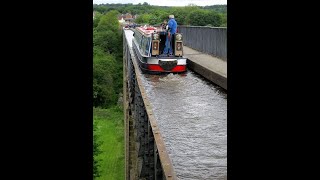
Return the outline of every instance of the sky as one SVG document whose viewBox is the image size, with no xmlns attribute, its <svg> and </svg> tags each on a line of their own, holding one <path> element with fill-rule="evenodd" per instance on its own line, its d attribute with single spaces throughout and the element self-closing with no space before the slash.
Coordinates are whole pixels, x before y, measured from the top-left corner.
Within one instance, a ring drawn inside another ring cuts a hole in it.
<svg viewBox="0 0 320 180">
<path fill-rule="evenodd" d="M 142 5 L 145 1 L 146 2 L 151 5 L 164 6 L 186 6 L 189 4 L 194 4 L 198 6 L 214 5 L 218 4 L 222 4 L 226 5 L 227 4 L 227 0 L 93 0 L 93 4 L 102 4 L 110 3 L 108 4 L 117 3 L 125 4 L 129 3 L 136 4 L 141 3 Z"/>
</svg>

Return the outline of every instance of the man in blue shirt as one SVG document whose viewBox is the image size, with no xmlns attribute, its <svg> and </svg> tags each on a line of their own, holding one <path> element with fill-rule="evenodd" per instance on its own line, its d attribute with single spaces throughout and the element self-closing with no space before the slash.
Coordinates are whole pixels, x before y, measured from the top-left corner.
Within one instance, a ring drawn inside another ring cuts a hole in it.
<svg viewBox="0 0 320 180">
<path fill-rule="evenodd" d="M 169 53 L 171 55 L 173 54 L 172 50 L 171 41 L 172 43 L 172 38 L 176 32 L 177 28 L 177 23 L 174 18 L 174 15 L 169 15 L 168 27 L 168 31 L 166 39 L 165 47 L 162 55 L 167 55 Z"/>
</svg>

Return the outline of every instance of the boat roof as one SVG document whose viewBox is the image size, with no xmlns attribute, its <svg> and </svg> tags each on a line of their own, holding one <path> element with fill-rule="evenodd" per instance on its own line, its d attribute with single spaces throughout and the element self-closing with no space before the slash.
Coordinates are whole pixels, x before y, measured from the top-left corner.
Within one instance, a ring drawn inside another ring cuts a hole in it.
<svg viewBox="0 0 320 180">
<path fill-rule="evenodd" d="M 146 36 L 151 36 L 152 33 L 161 32 L 165 31 L 160 27 L 156 27 L 150 26 L 146 27 L 145 25 L 145 27 L 141 26 L 142 27 L 136 27 L 137 30 Z"/>
</svg>

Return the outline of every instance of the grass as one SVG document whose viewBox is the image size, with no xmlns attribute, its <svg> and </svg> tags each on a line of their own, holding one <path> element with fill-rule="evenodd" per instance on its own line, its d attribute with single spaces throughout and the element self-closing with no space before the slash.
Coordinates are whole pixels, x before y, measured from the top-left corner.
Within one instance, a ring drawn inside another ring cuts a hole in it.
<svg viewBox="0 0 320 180">
<path fill-rule="evenodd" d="M 124 134 L 123 115 L 123 111 L 118 107 L 113 107 L 106 109 L 94 108 L 93 115 L 94 123 L 96 123 L 97 127 L 96 133 L 99 137 L 99 141 L 102 141 L 102 145 L 99 147 L 102 153 L 97 156 L 97 159 L 101 161 L 99 163 L 100 167 L 99 168 L 101 176 L 94 180 L 124 180 L 125 176 L 124 157 Z"/>
</svg>

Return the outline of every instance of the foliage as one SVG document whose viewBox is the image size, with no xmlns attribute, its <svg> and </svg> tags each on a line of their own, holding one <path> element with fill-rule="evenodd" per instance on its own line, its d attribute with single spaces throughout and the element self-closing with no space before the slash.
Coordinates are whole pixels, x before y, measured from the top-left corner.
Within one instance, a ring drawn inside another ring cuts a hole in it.
<svg viewBox="0 0 320 180">
<path fill-rule="evenodd" d="M 93 144 L 93 179 L 124 179 L 124 157 L 123 126 L 123 111 L 118 107 L 113 107 L 117 104 L 118 95 L 122 90 L 122 55 L 123 51 L 122 42 L 122 34 L 117 17 L 120 12 L 108 7 L 94 5 L 95 17 L 93 20 L 93 106 L 98 108 L 94 108 Z M 99 108 L 109 108 L 107 110 Z"/>
<path fill-rule="evenodd" d="M 220 27 L 222 23 L 222 18 L 221 14 L 218 13 L 214 11 L 207 11 L 205 12 L 206 16 L 206 23 L 207 25 L 210 24 L 214 26 L 215 27 Z"/>
<path fill-rule="evenodd" d="M 175 19 L 179 25 L 183 25 L 187 24 L 187 20 L 188 20 L 187 18 L 189 13 L 191 12 L 187 10 L 191 10 L 190 9 L 181 7 L 176 7 L 178 8 L 173 8 L 171 13 L 169 13 L 175 15 Z"/>
<path fill-rule="evenodd" d="M 227 14 L 227 5 L 214 5 L 210 6 L 206 6 L 202 8 L 205 9 L 213 10 L 219 13 L 223 14 Z"/>
<path fill-rule="evenodd" d="M 106 108 L 116 104 L 118 95 L 122 90 L 122 33 L 120 29 L 119 23 L 117 19 L 118 11 L 113 10 L 108 12 L 105 14 L 100 16 L 94 24 L 93 29 L 93 92 L 93 105 L 96 107 L 101 107 Z"/>
<path fill-rule="evenodd" d="M 94 136 L 99 137 L 99 153 L 94 157 L 94 161 L 98 162 L 96 167 L 96 172 L 99 172 L 99 177 L 97 176 L 93 179 L 98 180 L 104 180 L 109 179 L 118 180 L 123 180 L 125 175 L 124 170 L 124 132 L 123 109 L 118 106 L 114 106 L 107 109 L 95 108 L 93 110 L 94 132 Z"/>
<path fill-rule="evenodd" d="M 139 16 L 138 16 L 136 20 L 135 21 L 136 23 L 141 24 L 149 24 L 151 17 L 151 15 L 149 14 L 143 14 Z"/>
<path fill-rule="evenodd" d="M 104 53 L 103 56 L 94 56 L 93 71 L 93 105 L 96 106 L 105 107 L 105 108 L 113 104 L 115 104 L 117 99 L 115 90 L 114 85 L 114 81 L 117 77 L 114 77 L 116 62 L 115 57 L 112 55 Z"/>
<path fill-rule="evenodd" d="M 93 20 L 93 28 L 97 27 L 100 21 L 102 14 L 100 12 L 96 11 L 95 14 L 95 16 Z"/>
<path fill-rule="evenodd" d="M 222 24 L 219 26 L 223 27 L 227 27 L 227 14 L 222 14 Z"/>
<path fill-rule="evenodd" d="M 93 10 L 103 14 L 104 14 L 110 9 L 106 6 L 102 5 L 98 5 L 94 4 L 93 6 Z"/>
<path fill-rule="evenodd" d="M 134 21 L 138 24 L 147 24 L 154 25 L 162 23 L 164 20 L 168 20 L 168 15 L 173 14 L 179 26 L 180 25 L 185 25 L 202 26 L 211 25 L 216 27 L 223 26 L 227 25 L 226 13 L 227 15 L 227 5 L 221 5 L 205 6 L 203 7 L 192 4 L 182 7 L 157 6 L 152 6 L 145 2 L 136 5 L 130 4 L 108 4 L 96 5 L 95 3 L 92 10 L 104 13 L 108 12 L 112 10 L 117 10 L 118 12 L 123 14 L 127 13 L 140 16 Z M 192 14 L 197 16 L 193 18 Z M 206 17 L 208 19 L 201 20 Z M 100 8 L 104 6 L 106 8 Z M 196 21 L 200 19 L 200 22 Z"/>
<path fill-rule="evenodd" d="M 212 11 L 202 10 L 198 10 L 191 12 L 189 15 L 189 20 L 190 24 L 197 26 L 204 26 L 211 25 L 215 27 L 220 27 L 220 26 L 222 23 L 222 18 L 220 14 L 216 12 Z"/>
<path fill-rule="evenodd" d="M 117 20 L 117 16 L 119 13 L 119 12 L 115 10 L 111 10 L 113 11 L 110 11 L 103 16 L 102 16 L 96 29 L 97 31 L 101 31 L 108 30 L 112 31 L 116 33 L 119 28 L 119 21 Z"/>
<path fill-rule="evenodd" d="M 120 38 L 118 34 L 110 30 L 107 30 L 103 31 L 94 31 L 93 36 L 93 45 L 94 47 L 97 46 L 103 49 L 104 52 L 109 53 L 116 53 L 119 51 L 121 44 L 121 42 L 119 42 L 119 38 Z"/>
<path fill-rule="evenodd" d="M 96 158 L 103 152 L 100 149 L 102 143 L 103 142 L 99 141 L 99 135 L 95 132 L 97 132 L 97 123 L 94 123 L 93 126 L 93 161 L 93 178 L 96 178 L 101 176 L 101 171 L 99 170 L 100 164 L 100 160 Z"/>
</svg>

